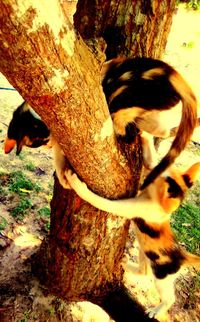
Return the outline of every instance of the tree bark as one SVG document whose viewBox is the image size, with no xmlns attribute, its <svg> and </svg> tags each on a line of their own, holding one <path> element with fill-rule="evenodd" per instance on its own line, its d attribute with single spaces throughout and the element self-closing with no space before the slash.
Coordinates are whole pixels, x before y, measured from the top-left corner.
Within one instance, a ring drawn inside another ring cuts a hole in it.
<svg viewBox="0 0 200 322">
<path fill-rule="evenodd" d="M 138 1 L 138 0 L 115 1 L 107 0 L 95 0 L 91 2 L 90 0 L 78 0 L 77 9 L 74 19 L 74 23 L 76 28 L 80 33 L 83 39 L 89 39 L 103 37 L 107 44 L 106 54 L 108 59 L 110 59 L 119 55 L 132 56 L 143 56 L 156 58 L 160 58 L 165 48 L 167 42 L 167 38 L 171 27 L 173 15 L 176 9 L 176 0 L 166 0 L 162 1 L 156 0 L 151 1 L 147 0 Z"/>
<path fill-rule="evenodd" d="M 1 56 L 0 69 L 10 82 L 41 116 L 61 146 L 70 164 L 91 189 L 100 195 L 111 198 L 119 198 L 136 194 L 139 183 L 142 164 L 140 138 L 137 134 L 131 148 L 116 141 L 110 116 L 100 84 L 100 67 L 94 56 L 73 28 L 57 0 L 52 0 L 51 5 L 30 0 L 7 0 L 6 3 L 0 3 L 0 40 L 2 44 L 0 51 Z M 44 241 L 37 258 L 35 268 L 40 279 L 58 296 L 68 300 L 89 300 L 107 307 L 105 301 L 122 283 L 123 272 L 120 263 L 123 255 L 129 224 L 126 220 L 99 211 L 84 202 L 72 191 L 65 191 L 55 180 L 54 195 L 51 205 L 51 225 L 49 238 Z M 109 58 L 116 54 L 145 54 L 154 57 L 160 56 L 166 42 L 175 1 L 163 1 L 163 7 L 158 0 L 151 1 L 152 6 L 144 6 L 144 1 L 121 1 L 104 0 L 95 2 L 79 1 L 75 26 L 84 38 L 95 38 L 103 35 L 108 42 L 107 54 Z M 116 28 L 119 29 L 120 46 L 111 42 L 111 38 L 105 35 Z M 161 30 L 158 19 L 163 20 L 164 13 L 158 17 L 161 8 L 167 10 L 165 29 Z M 87 37 L 83 36 L 87 28 L 92 30 Z M 132 12 L 127 19 L 123 19 L 125 12 Z M 87 14 L 84 22 L 81 7 Z M 159 50 L 155 43 L 160 39 Z M 112 11 L 112 20 L 108 17 Z M 94 12 L 90 13 L 92 4 Z M 81 18 L 78 24 L 78 14 Z M 103 13 L 107 11 L 107 18 Z M 153 34 L 157 40 L 153 41 Z"/>
</svg>

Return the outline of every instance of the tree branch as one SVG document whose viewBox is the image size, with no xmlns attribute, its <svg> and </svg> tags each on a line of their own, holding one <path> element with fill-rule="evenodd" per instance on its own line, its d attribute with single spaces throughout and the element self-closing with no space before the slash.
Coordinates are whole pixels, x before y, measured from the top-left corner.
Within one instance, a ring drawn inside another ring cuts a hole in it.
<svg viewBox="0 0 200 322">
<path fill-rule="evenodd" d="M 63 12 L 57 0 L 51 0 L 51 11 L 48 3 L 39 4 L 33 0 L 21 1 L 9 0 L 1 4 L 1 16 L 0 23 L 2 32 L 0 36 L 1 45 L 0 52 L 1 56 L 0 69 L 10 82 L 40 115 L 50 129 L 61 146 L 71 165 L 80 176 L 95 192 L 108 197 L 117 198 L 131 192 L 138 183 L 138 177 L 134 180 L 134 175 L 127 160 L 118 147 L 113 130 L 112 123 L 100 84 L 100 67 L 89 49 L 77 34 Z M 49 15 L 42 15 L 40 6 Z"/>
</svg>

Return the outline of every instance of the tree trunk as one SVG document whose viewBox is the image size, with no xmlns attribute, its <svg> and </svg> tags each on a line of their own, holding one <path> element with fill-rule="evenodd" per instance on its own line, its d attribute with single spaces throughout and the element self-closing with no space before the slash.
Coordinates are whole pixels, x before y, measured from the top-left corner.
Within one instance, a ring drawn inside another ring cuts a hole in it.
<svg viewBox="0 0 200 322">
<path fill-rule="evenodd" d="M 74 19 L 74 23 L 76 28 L 80 33 L 83 39 L 89 39 L 103 37 L 107 43 L 107 48 L 106 53 L 108 60 L 119 55 L 132 56 L 142 56 L 160 58 L 165 48 L 167 42 L 167 38 L 171 27 L 173 15 L 176 8 L 176 0 L 166 0 L 162 1 L 156 0 L 151 1 L 147 0 L 130 0 L 122 1 L 100 0 L 92 0 L 92 4 L 90 0 L 78 0 L 77 9 Z"/>
<path fill-rule="evenodd" d="M 106 197 L 117 198 L 133 195 L 137 192 L 142 164 L 140 140 L 137 134 L 131 148 L 116 142 L 111 120 L 100 84 L 100 67 L 94 56 L 74 30 L 58 1 L 52 0 L 51 5 L 30 0 L 7 0 L 6 3 L 0 3 L 0 40 L 2 44 L 0 51 L 1 56 L 0 69 L 10 82 L 41 116 L 61 146 L 70 164 L 93 191 Z M 129 223 L 125 220 L 97 210 L 84 202 L 72 191 L 66 191 L 55 181 L 54 194 L 51 206 L 51 226 L 49 238 L 44 241 L 40 250 L 35 268 L 40 279 L 57 295 L 68 300 L 89 300 L 101 305 L 111 314 L 105 299 L 115 298 L 113 291 L 122 284 L 123 271 L 120 265 L 128 232 Z M 116 54 L 145 54 L 154 57 L 160 56 L 165 45 L 175 1 L 163 1 L 162 7 L 159 0 L 151 1 L 152 6 L 144 6 L 144 1 L 121 1 L 95 1 L 90 14 L 91 2 L 79 1 L 75 25 L 84 38 L 104 37 L 108 43 L 107 56 L 111 57 Z M 120 45 L 111 42 L 108 30 L 119 29 L 120 43 L 125 39 L 124 44 Z M 161 9 L 167 12 L 165 20 L 160 13 Z M 124 12 L 129 12 L 128 16 L 124 19 Z M 86 29 L 91 31 L 86 37 Z M 146 42 L 142 41 L 145 32 Z M 165 30 L 162 24 L 166 21 Z M 42 12 L 49 13 L 42 16 Z M 125 297 L 125 293 L 118 292 Z"/>
</svg>

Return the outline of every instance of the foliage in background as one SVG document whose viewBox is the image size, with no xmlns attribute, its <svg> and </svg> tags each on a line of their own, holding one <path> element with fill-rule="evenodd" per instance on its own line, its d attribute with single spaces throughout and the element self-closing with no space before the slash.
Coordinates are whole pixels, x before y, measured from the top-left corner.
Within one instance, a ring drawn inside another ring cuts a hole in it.
<svg viewBox="0 0 200 322">
<path fill-rule="evenodd" d="M 177 0 L 177 4 L 181 3 L 185 3 L 186 9 L 200 10 L 200 0 Z"/>
</svg>

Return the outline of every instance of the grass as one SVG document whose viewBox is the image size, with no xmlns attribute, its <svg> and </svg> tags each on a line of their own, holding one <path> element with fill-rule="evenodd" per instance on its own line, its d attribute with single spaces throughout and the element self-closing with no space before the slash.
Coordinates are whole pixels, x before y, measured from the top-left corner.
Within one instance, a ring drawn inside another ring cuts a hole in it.
<svg viewBox="0 0 200 322">
<path fill-rule="evenodd" d="M 7 221 L 4 217 L 0 216 L 0 231 L 1 231 L 5 229 L 7 225 Z"/>
<path fill-rule="evenodd" d="M 47 232 L 50 230 L 50 221 L 49 221 L 45 223 L 44 227 Z"/>
<path fill-rule="evenodd" d="M 46 207 L 41 208 L 38 210 L 38 214 L 41 216 L 48 217 L 50 217 L 50 208 L 48 206 L 44 206 Z"/>
<path fill-rule="evenodd" d="M 200 255 L 200 211 L 199 207 L 193 204 L 189 203 L 186 203 L 179 207 L 178 210 L 173 214 L 172 219 L 172 227 L 176 236 L 177 240 L 186 247 L 186 248 L 189 252 L 196 253 Z"/>
<path fill-rule="evenodd" d="M 45 206 L 41 208 L 38 211 L 38 215 L 43 218 L 44 224 L 44 229 L 48 232 L 50 229 L 50 212 L 51 214 L 50 208 L 49 206 Z"/>
<path fill-rule="evenodd" d="M 0 174 L 0 197 L 3 199 L 7 198 L 7 200 L 15 200 L 15 201 L 8 210 L 13 218 L 21 222 L 28 213 L 31 209 L 33 205 L 31 198 L 33 195 L 33 193 L 38 194 L 42 189 L 40 185 L 34 182 L 27 176 L 21 171 L 14 171 L 10 173 L 2 172 Z M 6 225 L 5 221 L 2 221 L 0 216 L 0 228 L 1 230 L 5 229 Z M 46 210 L 46 216 L 50 214 L 48 207 L 44 207 L 44 209 L 40 211 L 43 215 Z M 35 167 L 33 163 L 28 162 L 25 167 L 27 168 L 27 164 L 30 171 Z"/>
<path fill-rule="evenodd" d="M 32 206 L 32 201 L 30 199 L 22 197 L 19 201 L 19 202 L 16 207 L 10 210 L 11 215 L 16 219 L 21 221 L 22 220 L 23 220 L 25 216 L 31 208 Z"/>
<path fill-rule="evenodd" d="M 24 173 L 21 171 L 15 171 L 10 174 L 10 178 L 9 189 L 11 192 L 20 193 L 34 191 L 38 192 L 42 190 L 41 189 L 40 185 L 33 183 L 33 181 L 26 177 Z"/>
<path fill-rule="evenodd" d="M 25 165 L 25 168 L 29 171 L 34 172 L 35 168 L 35 166 L 31 161 L 29 162 Z"/>
<path fill-rule="evenodd" d="M 196 307 L 197 299 L 196 295 L 200 288 L 200 273 L 197 273 L 190 282 L 188 288 L 189 301 L 188 301 L 186 309 L 194 309 L 192 308 Z"/>
</svg>

